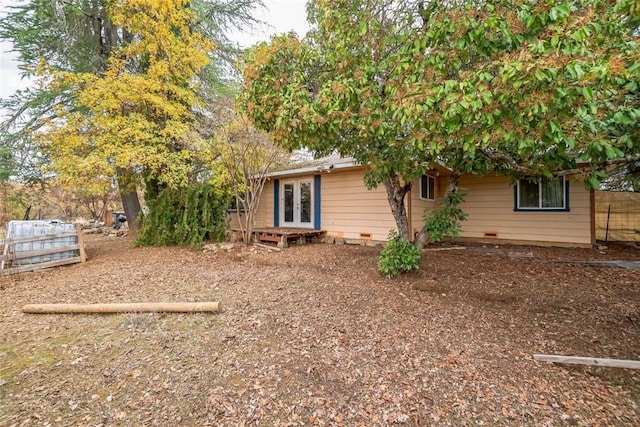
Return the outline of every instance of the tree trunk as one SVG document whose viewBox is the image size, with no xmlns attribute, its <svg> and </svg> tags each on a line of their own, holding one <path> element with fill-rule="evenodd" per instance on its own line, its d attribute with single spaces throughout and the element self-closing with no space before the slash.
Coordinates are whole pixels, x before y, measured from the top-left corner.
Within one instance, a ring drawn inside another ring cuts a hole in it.
<svg viewBox="0 0 640 427">
<path fill-rule="evenodd" d="M 245 244 L 248 245 L 252 243 L 253 224 L 254 212 L 251 210 L 245 210 L 245 215 L 244 224 L 245 226 L 243 232 L 243 239 Z"/>
<path fill-rule="evenodd" d="M 141 207 L 137 192 L 137 187 L 134 173 L 128 170 L 120 169 L 117 172 L 117 179 L 122 202 L 130 232 L 136 234 L 140 229 L 141 225 L 139 219 L 139 214 L 141 211 Z"/>
<path fill-rule="evenodd" d="M 171 303 L 109 303 L 87 304 L 30 304 L 24 305 L 21 309 L 24 313 L 37 314 L 94 313 L 126 313 L 159 312 L 184 313 L 189 312 L 221 312 L 221 304 L 218 300 L 214 302 L 193 302 Z"/>
<path fill-rule="evenodd" d="M 253 218 L 250 206 L 246 199 L 247 195 L 246 192 L 242 198 L 238 193 L 236 196 L 236 203 L 237 211 L 238 223 L 240 227 L 242 235 L 243 243 L 248 246 L 251 242 L 250 241 L 252 220 Z"/>
<path fill-rule="evenodd" d="M 410 234 L 408 217 L 406 207 L 404 201 L 406 195 L 411 188 L 411 183 L 402 184 L 397 173 L 393 172 L 390 172 L 388 177 L 383 181 L 387 194 L 388 201 L 398 229 L 399 237 L 403 240 L 410 241 Z"/>
<path fill-rule="evenodd" d="M 457 190 L 461 173 L 458 171 L 453 171 L 450 176 L 445 195 L 445 200 L 447 199 L 447 195 Z M 416 237 L 413 244 L 419 248 L 423 248 L 429 241 L 429 237 L 428 230 L 425 224 L 420 231 Z"/>
</svg>

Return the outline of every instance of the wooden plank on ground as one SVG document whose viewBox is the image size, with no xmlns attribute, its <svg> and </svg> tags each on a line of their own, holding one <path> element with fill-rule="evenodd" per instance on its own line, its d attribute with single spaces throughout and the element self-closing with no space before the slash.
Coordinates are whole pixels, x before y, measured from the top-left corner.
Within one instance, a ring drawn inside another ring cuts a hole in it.
<svg viewBox="0 0 640 427">
<path fill-rule="evenodd" d="M 279 242 L 281 241 L 280 237 L 274 236 L 264 235 L 260 235 L 256 237 L 259 239 L 257 240 L 266 241 Z"/>
<path fill-rule="evenodd" d="M 46 268 L 50 268 L 69 264 L 82 262 L 79 256 L 77 257 L 69 258 L 58 260 L 35 264 L 5 268 L 4 275 L 8 275 L 21 273 L 26 272 L 33 271 Z"/>
<path fill-rule="evenodd" d="M 596 358 L 558 355 L 551 355 L 533 354 L 533 359 L 540 361 L 544 361 L 556 363 L 577 364 L 593 366 L 615 367 L 633 369 L 640 369 L 640 361 L 617 359 Z"/>
<path fill-rule="evenodd" d="M 84 263 L 86 262 L 87 258 L 84 241 L 84 234 L 82 230 L 82 226 L 78 223 L 77 225 L 76 223 L 77 238 L 79 249 L 81 262 Z"/>
<path fill-rule="evenodd" d="M 11 244 L 35 242 L 40 241 L 60 239 L 61 238 L 76 237 L 78 232 L 72 232 L 53 234 L 41 235 L 25 237 L 10 237 L 6 242 L 7 245 Z"/>
<path fill-rule="evenodd" d="M 7 263 L 9 259 L 9 247 L 10 245 L 6 239 L 5 240 L 3 247 L 3 252 L 2 259 L 0 262 L 0 269 L 4 270 Z"/>
<path fill-rule="evenodd" d="M 274 246 L 271 246 L 258 243 L 254 242 L 253 245 L 259 247 L 267 249 L 272 250 L 279 252 L 281 251 L 281 249 Z"/>
</svg>

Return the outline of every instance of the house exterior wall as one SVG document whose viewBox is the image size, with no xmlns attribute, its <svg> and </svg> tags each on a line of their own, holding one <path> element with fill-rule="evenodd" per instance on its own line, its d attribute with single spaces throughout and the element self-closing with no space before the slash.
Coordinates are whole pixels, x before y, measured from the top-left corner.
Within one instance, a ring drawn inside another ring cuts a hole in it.
<svg viewBox="0 0 640 427">
<path fill-rule="evenodd" d="M 363 179 L 362 169 L 348 170 L 321 174 L 321 229 L 326 231 L 327 236 L 349 239 L 356 239 L 380 241 L 387 240 L 389 229 L 396 228 L 383 185 L 370 191 L 365 187 Z M 276 180 L 272 179 L 265 185 L 253 226 L 257 228 L 274 226 L 274 184 Z M 233 218 L 231 224 L 237 224 L 237 219 Z M 279 184 L 288 178 L 278 179 Z M 306 176 L 297 176 L 297 180 Z"/>
<path fill-rule="evenodd" d="M 230 211 L 228 214 L 228 227 L 231 229 L 239 229 L 240 227 L 240 222 L 243 218 L 243 215 L 241 215 L 234 211 Z"/>
<path fill-rule="evenodd" d="M 254 227 L 258 228 L 267 227 L 274 227 L 274 184 L 276 180 L 271 179 L 265 183 L 256 214 L 254 218 Z"/>
<path fill-rule="evenodd" d="M 514 212 L 514 190 L 507 177 L 492 175 L 482 177 L 464 176 L 460 179 L 460 186 L 466 194 L 465 200 L 460 207 L 469 215 L 462 225 L 463 231 L 459 237 L 477 239 L 489 237 L 495 233 L 495 240 L 525 241 L 587 246 L 592 244 L 590 207 L 590 194 L 581 182 L 569 181 L 569 212 Z"/>
<path fill-rule="evenodd" d="M 274 195 L 274 180 L 268 180 L 265 184 L 259 203 L 257 211 L 254 217 L 254 228 L 273 227 L 274 209 L 273 201 Z M 244 221 L 244 215 L 235 212 L 231 212 L 228 217 L 229 223 L 229 228 L 234 229 L 238 229 L 243 228 L 243 224 L 241 227 L 240 221 Z"/>
<path fill-rule="evenodd" d="M 343 172 L 334 172 L 321 175 L 322 185 L 321 215 L 322 219 L 321 227 L 330 236 L 348 239 L 356 239 L 380 241 L 386 240 L 390 229 L 395 229 L 396 225 L 389 206 L 384 186 L 380 185 L 376 189 L 368 190 L 364 184 L 362 169 Z"/>
<path fill-rule="evenodd" d="M 460 186 L 466 194 L 465 200 L 461 207 L 469 216 L 462 224 L 463 231 L 459 237 L 470 239 L 485 239 L 498 242 L 535 243 L 544 243 L 571 246 L 588 246 L 592 244 L 590 194 L 581 182 L 569 181 L 569 212 L 514 212 L 514 189 L 507 177 L 490 175 L 485 177 L 463 176 L 460 180 Z M 385 241 L 390 229 L 396 228 L 383 185 L 370 191 L 364 186 L 362 169 L 351 169 L 346 171 L 335 171 L 321 174 L 321 228 L 328 236 L 349 239 Z M 420 199 L 420 181 L 414 183 L 407 204 L 410 209 L 410 228 L 415 234 L 423 227 L 423 211 L 433 209 L 443 201 L 449 177 L 436 175 L 436 197 L 434 201 Z M 274 227 L 274 178 L 265 185 L 255 222 L 255 227 Z"/>
</svg>

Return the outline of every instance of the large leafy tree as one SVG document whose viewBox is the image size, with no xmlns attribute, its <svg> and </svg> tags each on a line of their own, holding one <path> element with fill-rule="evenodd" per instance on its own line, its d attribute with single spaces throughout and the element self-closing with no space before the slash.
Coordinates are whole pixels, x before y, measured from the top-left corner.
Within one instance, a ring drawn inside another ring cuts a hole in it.
<svg viewBox="0 0 640 427">
<path fill-rule="evenodd" d="M 196 73 L 209 61 L 206 52 L 212 49 L 212 45 L 199 34 L 190 31 L 189 26 L 195 18 L 183 0 L 163 2 L 123 0 L 110 2 L 106 10 L 107 16 L 115 28 L 120 28 L 125 42 L 112 49 L 104 74 L 57 71 L 48 67 L 46 63 L 39 67 L 42 77 L 49 80 L 48 89 L 53 92 L 66 93 L 74 100 L 70 109 L 66 104 L 56 108 L 54 119 L 46 122 L 46 127 L 37 134 L 52 162 L 52 167 L 63 184 L 77 186 L 87 182 L 106 185 L 111 177 L 117 176 L 122 193 L 135 193 L 135 171 L 140 171 L 162 182 L 175 185 L 186 179 L 185 169 L 189 155 L 187 150 L 192 108 L 199 103 L 194 87 Z M 136 228 L 136 218 L 140 208 L 137 199 L 122 199 L 131 227 Z"/>
<path fill-rule="evenodd" d="M 59 108 L 54 119 L 38 135 L 52 160 L 52 166 L 63 183 L 77 185 L 94 177 L 118 177 L 121 190 L 134 183 L 129 179 L 139 169 L 161 183 L 175 187 L 185 183 L 187 176 L 188 161 L 191 155 L 189 139 L 193 124 L 192 109 L 200 103 L 194 87 L 196 74 L 209 62 L 206 52 L 212 49 L 211 43 L 188 28 L 195 17 L 182 0 L 162 2 L 161 6 L 152 1 L 125 1 L 111 2 L 107 12 L 114 25 L 122 29 L 130 40 L 111 54 L 106 70 L 101 76 L 91 73 L 68 73 L 45 69 L 44 74 L 52 77 L 52 91 L 70 92 L 74 99 L 73 109 Z M 139 208 L 125 203 L 124 208 L 132 224 Z"/>
<path fill-rule="evenodd" d="M 315 30 L 302 42 L 293 35 L 285 35 L 256 46 L 247 57 L 240 105 L 258 126 L 273 133 L 277 141 L 289 148 L 306 146 L 321 154 L 335 150 L 354 157 L 367 167 L 365 179 L 369 186 L 384 184 L 401 238 L 410 238 L 404 200 L 413 180 L 440 161 L 452 170 L 449 191 L 456 191 L 459 174 L 498 171 L 519 176 L 550 176 L 557 174 L 583 172 L 594 186 L 610 164 L 638 159 L 638 78 L 640 71 L 637 34 L 638 8 L 634 1 L 548 1 L 528 2 L 519 0 L 489 1 L 314 0 L 309 5 L 309 18 Z M 421 246 L 429 232 L 424 228 L 415 242 Z"/>
<path fill-rule="evenodd" d="M 318 155 L 326 155 L 336 150 L 369 166 L 365 182 L 371 187 L 383 182 L 401 236 L 408 240 L 409 232 L 404 199 L 413 177 L 430 167 L 436 158 L 414 157 L 404 143 L 406 123 L 393 119 L 394 107 L 386 104 L 392 82 L 386 78 L 396 64 L 396 56 L 403 43 L 399 35 L 404 33 L 399 8 L 382 2 L 317 2 L 309 4 L 309 19 L 315 29 L 306 41 L 299 41 L 294 34 L 274 38 L 270 44 L 263 43 L 257 46 L 248 54 L 244 71 L 244 85 L 240 100 L 241 105 L 257 126 L 273 133 L 275 139 L 288 148 L 308 147 Z"/>
<path fill-rule="evenodd" d="M 250 245 L 253 235 L 253 226 L 265 184 L 270 179 L 269 173 L 290 163 L 291 153 L 280 146 L 273 143 L 271 136 L 262 131 L 255 129 L 247 118 L 242 116 L 229 103 L 219 103 L 214 110 L 215 117 L 211 124 L 216 136 L 209 141 L 208 150 L 210 162 L 214 168 L 219 168 L 221 176 L 226 178 L 225 183 L 230 189 L 235 201 L 238 222 L 244 242 Z"/>
<path fill-rule="evenodd" d="M 17 162 L 17 173 L 23 177 L 36 176 L 43 178 L 39 164 L 53 162 L 62 181 L 88 194 L 109 186 L 113 172 L 117 171 L 124 205 L 130 219 L 135 219 L 139 204 L 136 190 L 141 172 L 145 174 L 152 193 L 159 184 L 184 181 L 189 161 L 185 148 L 194 140 L 187 130 L 192 122 L 192 108 L 204 94 L 217 93 L 228 84 L 230 65 L 238 50 L 227 37 L 229 29 L 254 25 L 257 21 L 250 15 L 254 8 L 261 5 L 260 0 L 131 1 L 83 0 L 25 0 L 0 21 L 0 37 L 13 41 L 24 73 L 35 83 L 29 88 L 1 102 L 12 114 L 1 126 L 3 145 L 10 148 L 14 154 L 25 153 Z M 33 143 L 35 134 L 40 142 L 47 140 L 50 150 L 42 151 L 39 145 Z M 110 148 L 104 146 L 109 131 L 115 137 Z M 107 115 L 114 119 L 108 126 L 105 122 Z"/>
<path fill-rule="evenodd" d="M 493 168 L 517 175 L 546 176 L 573 173 L 581 174 L 594 188 L 612 165 L 634 163 L 640 154 L 638 119 L 640 115 L 640 52 L 637 33 L 640 11 L 635 1 L 617 1 L 579 0 L 562 2 L 509 0 L 501 2 L 487 2 L 477 6 L 467 1 L 462 7 L 440 7 L 436 4 L 420 13 L 428 24 L 421 27 L 413 44 L 405 45 L 402 56 L 409 59 L 399 74 L 413 76 L 395 98 L 401 107 L 397 117 L 402 120 L 411 118 L 414 128 L 426 131 L 430 138 L 429 149 L 438 151 L 460 146 L 468 157 L 481 156 L 489 160 Z M 420 149 L 424 145 L 420 138 L 414 138 L 409 142 Z"/>
<path fill-rule="evenodd" d="M 19 65 L 24 78 L 32 78 L 33 86 L 17 92 L 8 98 L 0 100 L 0 106 L 8 116 L 0 125 L 3 147 L 12 150 L 15 160 L 14 174 L 26 181 L 32 182 L 44 179 L 38 165 L 43 160 L 33 137 L 47 119 L 55 115 L 53 106 L 73 102 L 63 93 L 51 92 L 34 77 L 42 59 L 56 69 L 71 72 L 101 72 L 106 65 L 112 45 L 117 39 L 115 29 L 105 15 L 104 0 L 70 2 L 41 0 L 30 0 L 9 6 L 7 13 L 0 22 L 0 38 L 11 41 L 18 56 Z"/>
</svg>

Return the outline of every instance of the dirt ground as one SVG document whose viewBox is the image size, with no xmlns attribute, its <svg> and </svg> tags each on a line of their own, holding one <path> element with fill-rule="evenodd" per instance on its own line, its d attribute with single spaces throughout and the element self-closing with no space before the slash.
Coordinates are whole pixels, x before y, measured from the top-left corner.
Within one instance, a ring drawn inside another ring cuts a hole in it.
<svg viewBox="0 0 640 427">
<path fill-rule="evenodd" d="M 394 280 L 381 277 L 375 270 L 379 248 L 317 244 L 291 247 L 281 252 L 237 249 L 215 253 L 178 248 L 133 248 L 131 239 L 87 236 L 88 263 L 6 278 L 0 282 L 0 426 L 234 426 L 251 425 L 274 426 L 317 425 L 346 426 L 432 426 L 493 425 L 554 426 L 640 425 L 640 370 L 542 363 L 532 360 L 532 354 L 557 354 L 640 360 L 640 271 L 571 261 L 592 260 L 640 260 L 640 249 L 620 245 L 602 251 L 478 245 L 465 250 L 425 251 L 421 270 Z M 219 314 L 26 315 L 19 312 L 22 304 L 51 302 L 66 303 L 139 302 L 221 301 L 225 310 Z"/>
</svg>

